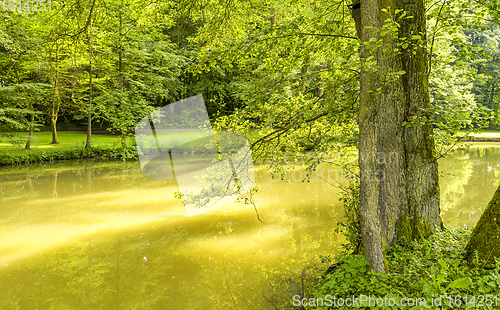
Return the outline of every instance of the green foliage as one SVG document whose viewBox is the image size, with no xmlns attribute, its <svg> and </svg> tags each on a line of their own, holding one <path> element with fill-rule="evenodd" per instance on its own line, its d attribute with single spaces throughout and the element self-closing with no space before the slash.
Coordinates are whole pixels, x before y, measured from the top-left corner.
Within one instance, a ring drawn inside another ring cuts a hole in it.
<svg viewBox="0 0 500 310">
<path fill-rule="evenodd" d="M 494 68 L 489 65 L 481 66 L 490 63 L 495 54 L 491 52 L 498 48 L 493 35 L 496 26 L 487 20 L 494 12 L 485 10 L 483 6 L 477 3 L 469 3 L 463 6 L 463 2 L 453 1 L 446 4 L 431 5 L 428 10 L 429 39 L 428 46 L 431 59 L 430 64 L 432 70 L 429 73 L 429 86 L 432 107 L 404 123 L 403 126 L 411 126 L 421 123 L 432 123 L 434 127 L 434 137 L 437 144 L 438 156 L 445 156 L 462 139 L 472 133 L 492 126 L 498 119 L 494 103 L 489 101 L 487 88 L 492 86 L 485 81 L 492 81 L 488 75 L 496 75 L 496 72 L 486 68 Z"/>
<path fill-rule="evenodd" d="M 437 230 L 431 237 L 417 241 L 409 241 L 405 238 L 400 238 L 399 243 L 386 253 L 389 271 L 385 274 L 374 274 L 368 270 L 368 261 L 361 255 L 351 255 L 340 261 L 340 265 L 330 274 L 326 275 L 315 294 L 315 298 L 324 298 L 328 295 L 340 297 L 347 297 L 365 295 L 393 298 L 398 304 L 402 298 L 426 298 L 426 306 L 416 306 L 410 309 L 436 309 L 431 304 L 431 298 L 435 299 L 441 296 L 442 304 L 441 309 L 456 309 L 458 304 L 465 305 L 466 299 L 470 307 L 478 305 L 480 294 L 483 298 L 483 309 L 493 309 L 498 307 L 487 306 L 486 299 L 487 295 L 496 296 L 500 296 L 500 258 L 493 263 L 483 265 L 477 264 L 471 268 L 462 262 L 466 243 L 471 231 L 467 229 L 448 228 L 443 231 Z M 391 307 L 380 307 L 380 309 L 391 309 Z M 370 308 L 365 304 L 364 310 Z M 348 309 L 348 307 L 341 307 L 338 309 Z M 325 306 L 318 309 L 326 309 Z"/>
<path fill-rule="evenodd" d="M 494 111 L 500 110 L 500 93 L 498 90 L 500 86 L 500 76 L 499 72 L 500 66 L 500 42 L 498 38 L 500 31 L 497 27 L 492 26 L 487 29 L 472 29 L 464 32 L 473 46 L 476 47 L 477 53 L 472 59 L 471 63 L 476 70 L 478 76 L 474 82 L 474 85 L 471 91 L 475 94 L 476 100 Z M 500 126 L 496 123 L 490 124 L 490 128 L 497 130 Z"/>
<path fill-rule="evenodd" d="M 183 87 L 179 80 L 185 60 L 178 48 L 170 40 L 168 27 L 172 26 L 171 13 L 161 18 L 152 9 L 168 12 L 169 4 L 151 4 L 140 0 L 101 2 L 94 2 L 90 5 L 68 0 L 53 3 L 51 12 L 40 12 L 36 14 L 18 14 L 14 12 L 0 12 L 3 20 L 0 26 L 0 75 L 2 84 L 0 88 L 0 99 L 11 108 L 26 109 L 32 111 L 42 111 L 44 115 L 39 119 L 55 125 L 59 118 L 81 127 L 86 126 L 87 115 L 91 114 L 93 121 L 102 121 L 101 128 L 108 128 L 119 131 L 125 138 L 140 118 L 153 110 L 153 106 L 162 106 L 180 97 Z M 125 149 L 122 155 L 127 156 Z"/>
<path fill-rule="evenodd" d="M 141 1 L 117 1 L 109 4 L 111 9 L 106 16 L 106 23 L 100 23 L 95 26 L 96 37 L 95 48 L 97 60 L 96 69 L 98 76 L 94 81 L 96 91 L 94 101 L 95 105 L 94 110 L 97 118 L 107 121 L 110 129 L 119 131 L 123 137 L 128 136 L 140 119 L 153 111 L 156 104 L 164 105 L 178 97 L 182 88 L 179 79 L 184 58 L 176 54 L 175 46 L 169 40 L 168 36 L 162 33 L 163 28 L 155 29 L 155 24 L 141 19 L 145 16 L 134 14 L 141 10 Z M 126 157 L 131 155 L 124 150 L 122 156 Z"/>
<path fill-rule="evenodd" d="M 39 126 L 38 124 L 30 122 L 27 117 L 28 116 L 37 113 L 32 111 L 24 109 L 15 108 L 11 108 L 7 107 L 8 108 L 0 108 L 0 132 L 27 130 L 33 127 Z"/>
<path fill-rule="evenodd" d="M 239 2 L 234 4 L 241 9 L 240 14 L 221 17 L 224 8 L 217 3 L 203 11 L 203 16 L 212 16 L 200 29 L 195 41 L 204 44 L 191 71 L 201 78 L 209 73 L 225 79 L 232 77 L 230 84 L 225 88 L 236 103 L 231 105 L 221 100 L 222 108 L 214 126 L 218 130 L 228 130 L 245 133 L 256 132 L 260 139 L 253 140 L 252 150 L 254 159 L 272 159 L 267 166 L 277 174 L 283 176 L 282 164 L 285 158 L 290 162 L 303 160 L 311 164 L 306 168 L 311 172 L 328 150 L 339 148 L 340 144 L 354 141 L 356 133 L 357 84 L 356 76 L 359 65 L 355 52 L 357 44 L 352 25 L 342 25 L 343 16 L 341 4 L 336 4 L 333 9 L 300 1 L 292 4 L 257 2 L 248 7 L 248 3 Z M 331 40 L 322 34 L 342 34 L 340 40 Z M 303 154 L 303 150 L 315 150 L 307 156 Z M 224 107 L 229 107 L 234 112 L 229 115 Z M 219 31 L 214 31 L 220 27 L 219 20 L 225 27 Z"/>
<path fill-rule="evenodd" d="M 347 242 L 342 244 L 342 252 L 340 257 L 352 254 L 358 254 L 360 251 L 362 246 L 361 241 L 361 226 L 359 216 L 359 179 L 349 182 L 346 186 L 338 185 L 342 191 L 339 200 L 343 203 L 344 209 L 344 220 L 337 223 L 336 233 L 342 232 Z"/>
<path fill-rule="evenodd" d="M 13 144 L 16 148 L 27 142 L 27 137 L 20 137 L 11 133 L 17 131 L 37 131 L 41 125 L 36 120 L 42 113 L 33 110 L 33 103 L 42 100 L 46 97 L 48 85 L 41 83 L 30 83 L 29 82 L 0 87 L 0 99 L 3 103 L 3 106 L 0 106 L 0 142 L 5 142 Z"/>
</svg>

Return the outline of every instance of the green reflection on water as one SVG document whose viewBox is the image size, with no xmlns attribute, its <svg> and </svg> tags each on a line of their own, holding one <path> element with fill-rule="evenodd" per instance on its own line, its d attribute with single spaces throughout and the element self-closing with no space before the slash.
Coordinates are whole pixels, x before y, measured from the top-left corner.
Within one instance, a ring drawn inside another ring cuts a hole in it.
<svg viewBox="0 0 500 310">
<path fill-rule="evenodd" d="M 452 173 L 452 175 L 446 175 L 440 179 L 441 193 L 441 210 L 444 223 L 454 227 L 472 227 L 477 222 L 495 191 L 498 186 L 498 179 L 500 175 L 500 144 L 477 144 L 467 150 L 459 150 L 453 153 L 453 155 L 439 161 L 439 168 L 445 172 Z"/>
<path fill-rule="evenodd" d="M 0 197 L 0 309 L 291 309 L 292 295 L 310 295 L 315 276 L 327 267 L 319 263 L 319 254 L 337 254 L 343 238 L 333 232 L 342 210 L 333 188 L 315 176 L 310 183 L 302 182 L 303 174 L 299 171 L 289 171 L 290 183 L 273 181 L 268 175 L 256 176 L 256 183 L 262 188 L 255 198 L 263 224 L 257 221 L 253 207 L 235 203 L 199 216 L 184 217 L 185 209 L 172 195 L 178 188 L 175 181 L 147 179 L 143 176 L 137 162 L 74 161 L 48 164 L 0 168 Z M 499 169 L 500 148 L 488 147 L 456 152 L 453 156 L 440 161 L 440 168 L 456 174 L 441 179 L 442 210 L 444 222 L 453 226 L 474 225 L 496 188 Z M 326 168 L 318 173 L 331 180 L 340 175 L 338 171 Z"/>
<path fill-rule="evenodd" d="M 319 254 L 337 254 L 341 238 L 333 233 L 334 224 L 341 216 L 334 191 L 324 182 L 317 179 L 302 184 L 302 173 L 294 172 L 291 183 L 275 182 L 265 175 L 256 178 L 262 190 L 254 197 L 264 224 L 257 221 L 253 207 L 235 203 L 196 217 L 184 217 L 185 210 L 172 194 L 178 189 L 175 181 L 147 179 L 143 176 L 138 163 L 79 161 L 24 167 L 2 168 L 0 220 L 2 224 L 0 244 L 0 309 L 64 309 L 221 309 L 249 307 L 253 309 L 285 308 L 294 294 L 308 294 L 318 272 Z"/>
</svg>

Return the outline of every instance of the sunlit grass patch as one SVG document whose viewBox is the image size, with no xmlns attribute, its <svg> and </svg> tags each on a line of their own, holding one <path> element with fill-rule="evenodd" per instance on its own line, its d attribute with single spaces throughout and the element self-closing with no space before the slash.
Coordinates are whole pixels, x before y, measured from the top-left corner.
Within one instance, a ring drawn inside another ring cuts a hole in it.
<svg viewBox="0 0 500 310">
<path fill-rule="evenodd" d="M 37 132 L 33 133 L 30 150 L 26 150 L 24 147 L 28 137 L 28 133 L 24 132 L 19 132 L 11 134 L 15 137 L 24 139 L 16 145 L 4 141 L 0 145 L 0 164 L 10 164 L 43 161 L 48 161 L 60 159 L 69 159 L 85 157 L 91 157 L 101 153 L 105 150 L 109 151 L 116 150 L 121 148 L 121 137 L 117 135 L 107 134 L 92 134 L 92 149 L 85 149 L 86 137 L 86 132 L 58 132 L 58 144 L 52 144 L 52 132 Z M 132 138 L 127 138 L 127 146 L 132 147 L 134 142 Z"/>
</svg>

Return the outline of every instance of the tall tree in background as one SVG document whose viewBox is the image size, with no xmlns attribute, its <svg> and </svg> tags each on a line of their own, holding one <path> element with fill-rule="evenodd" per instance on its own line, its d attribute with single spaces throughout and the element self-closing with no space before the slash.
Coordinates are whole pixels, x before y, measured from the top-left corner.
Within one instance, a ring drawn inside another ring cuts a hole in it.
<svg viewBox="0 0 500 310">
<path fill-rule="evenodd" d="M 477 100 L 493 110 L 500 110 L 500 104 L 500 30 L 496 24 L 492 24 L 488 29 L 474 29 L 466 31 L 471 42 L 479 47 L 472 62 L 472 67 L 476 68 L 479 78 L 475 81 L 473 91 Z"/>
<path fill-rule="evenodd" d="M 106 11 L 103 22 L 93 27 L 96 34 L 94 38 L 95 71 L 97 77 L 92 80 L 95 91 L 92 96 L 93 104 L 93 110 L 96 116 L 109 122 L 109 129 L 118 131 L 122 137 L 121 143 L 124 150 L 126 146 L 126 138 L 130 135 L 138 120 L 153 110 L 155 105 L 163 105 L 166 101 L 174 99 L 180 91 L 181 87 L 179 78 L 183 59 L 176 54 L 175 47 L 164 33 L 164 26 L 141 15 L 145 5 L 142 1 L 120 0 L 107 3 L 106 7 L 99 8 Z"/>
<path fill-rule="evenodd" d="M 397 0 L 387 1 L 363 0 L 354 4 L 353 11 L 358 35 L 361 41 L 360 55 L 361 59 L 359 125 L 360 134 L 359 151 L 360 181 L 360 215 L 363 250 L 374 272 L 385 272 L 385 252 L 403 236 L 410 238 L 426 237 L 437 227 L 441 226 L 439 202 L 439 185 L 437 163 L 431 125 L 424 120 L 431 118 L 426 111 L 431 107 L 428 86 L 428 62 L 426 44 L 426 18 L 423 0 Z M 415 126 L 403 126 L 415 120 L 420 122 Z"/>
<path fill-rule="evenodd" d="M 46 100 L 47 86 L 36 72 L 37 66 L 40 60 L 41 40 L 37 35 L 37 19 L 19 14 L 10 14 L 2 12 L 0 27 L 0 77 L 1 81 L 0 90 L 0 109 L 3 109 L 1 117 L 0 131 L 21 130 L 28 130 L 28 139 L 10 134 L 7 140 L 16 145 L 25 142 L 25 148 L 30 149 L 32 132 L 40 126 L 35 122 L 36 106 L 42 104 Z"/>
<path fill-rule="evenodd" d="M 100 9 L 105 4 L 95 0 L 89 0 L 88 2 L 82 1 L 77 1 L 67 10 L 66 15 L 71 22 L 66 29 L 70 30 L 65 34 L 66 40 L 70 41 L 73 47 L 71 54 L 73 60 L 72 67 L 72 86 L 70 89 L 72 101 L 77 104 L 71 107 L 84 115 L 74 115 L 73 117 L 77 119 L 86 119 L 87 134 L 86 138 L 85 147 L 90 149 L 92 134 L 92 110 L 93 89 L 94 61 L 95 57 L 94 52 L 94 38 L 95 34 L 94 27 L 94 23 L 102 25 L 105 21 L 106 10 Z"/>
<path fill-rule="evenodd" d="M 90 148 L 91 147 L 92 127 L 92 90 L 93 86 L 92 79 L 92 58 L 94 57 L 93 52 L 93 35 L 92 22 L 90 22 L 90 25 L 86 31 L 89 51 L 89 83 L 88 98 L 87 131 L 87 135 L 85 147 Z"/>
<path fill-rule="evenodd" d="M 48 48 L 47 62 L 49 67 L 48 71 L 48 75 L 50 83 L 51 83 L 53 92 L 48 111 L 49 118 L 52 135 L 52 144 L 58 144 L 59 142 L 57 136 L 57 122 L 62 102 L 62 81 L 61 58 L 65 56 L 63 50 L 63 41 L 58 38 L 51 42 Z"/>
<path fill-rule="evenodd" d="M 48 115 L 52 136 L 52 144 L 59 143 L 57 135 L 57 123 L 63 104 L 68 103 L 68 90 L 72 88 L 71 76 L 75 66 L 73 57 L 74 51 L 75 41 L 72 37 L 72 33 L 76 25 L 71 18 L 68 18 L 70 13 L 70 7 L 62 3 L 57 5 L 56 13 L 51 15 L 52 20 L 49 21 L 48 16 L 45 16 L 38 21 L 42 23 L 44 21 L 49 24 L 38 34 L 43 37 L 44 43 L 44 56 L 45 78 L 52 86 L 52 95 L 47 108 Z"/>
</svg>

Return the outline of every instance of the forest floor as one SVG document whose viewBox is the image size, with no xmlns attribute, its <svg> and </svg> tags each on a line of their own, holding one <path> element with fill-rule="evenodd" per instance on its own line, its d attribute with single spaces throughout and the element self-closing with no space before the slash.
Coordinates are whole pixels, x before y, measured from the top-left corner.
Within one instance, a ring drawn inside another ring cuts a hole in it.
<svg viewBox="0 0 500 310">
<path fill-rule="evenodd" d="M 306 299 L 309 306 L 325 301 L 333 296 L 341 298 L 358 298 L 358 305 L 364 309 L 379 309 L 375 305 L 375 300 L 383 302 L 389 300 L 394 302 L 383 308 L 393 309 L 500 309 L 500 282 L 498 276 L 500 269 L 500 259 L 496 258 L 491 262 L 485 262 L 475 259 L 469 264 L 464 260 L 465 248 L 471 233 L 470 229 L 447 227 L 443 230 L 437 230 L 430 238 L 414 241 L 402 240 L 385 253 L 387 273 L 374 275 L 368 268 L 368 262 L 363 255 L 351 255 L 340 257 L 334 260 L 338 263 L 331 266 L 329 274 L 319 276 L 321 280 L 314 294 L 315 298 Z M 349 307 L 339 303 L 335 309 L 350 309 L 354 307 Z M 368 300 L 362 301 L 359 296 L 373 297 L 374 303 Z"/>
</svg>

